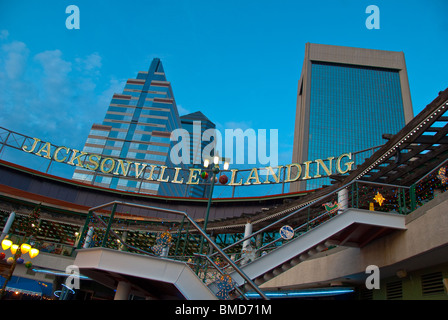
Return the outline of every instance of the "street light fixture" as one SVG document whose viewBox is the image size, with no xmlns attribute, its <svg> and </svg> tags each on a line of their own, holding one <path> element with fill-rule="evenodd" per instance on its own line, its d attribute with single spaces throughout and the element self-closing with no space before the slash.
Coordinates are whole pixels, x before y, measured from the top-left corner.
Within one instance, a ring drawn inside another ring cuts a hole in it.
<svg viewBox="0 0 448 320">
<path fill-rule="evenodd" d="M 21 245 L 15 244 L 9 239 L 4 239 L 1 244 L 3 250 L 7 251 L 6 250 L 10 249 L 12 254 L 14 255 L 12 264 L 10 268 L 9 273 L 5 280 L 2 288 L 0 291 L 0 299 L 2 299 L 6 292 L 6 287 L 14 272 L 15 268 L 17 264 L 17 260 L 24 254 L 28 253 L 31 259 L 35 258 L 39 254 L 39 250 L 35 248 L 32 248 L 30 244 L 26 243 L 22 243 Z"/>
<path fill-rule="evenodd" d="M 30 258 L 34 258 L 39 254 L 39 250 L 35 248 L 32 248 L 29 252 L 29 254 Z"/>
<path fill-rule="evenodd" d="M 4 239 L 1 244 L 2 245 L 2 249 L 6 251 L 6 250 L 10 249 L 11 253 L 14 255 L 18 255 L 19 258 L 22 254 L 30 253 L 29 254 L 31 258 L 35 257 L 39 254 L 39 250 L 35 248 L 32 248 L 30 244 L 26 243 L 24 243 L 19 246 L 18 244 L 14 244 L 11 240 L 7 239 Z"/>
<path fill-rule="evenodd" d="M 23 243 L 20 248 L 20 251 L 24 254 L 28 253 L 31 249 L 31 246 L 29 244 L 25 243 Z"/>
<path fill-rule="evenodd" d="M 204 225 L 203 229 L 205 233 L 206 232 L 209 216 L 212 199 L 216 176 L 220 171 L 219 164 L 220 160 L 224 162 L 223 167 L 224 171 L 229 169 L 229 159 L 227 158 L 222 158 L 218 156 L 220 155 L 216 155 L 212 158 L 214 159 L 204 159 L 204 161 L 203 166 L 207 169 L 210 164 L 211 160 L 213 161 L 212 173 L 211 182 L 207 206 L 206 213 L 204 221 Z M 203 245 L 203 237 L 201 235 L 200 247 L 200 251 L 199 251 L 202 255 Z M 195 271 L 199 272 L 199 262 L 197 265 L 197 270 Z"/>
<path fill-rule="evenodd" d="M 17 249 L 20 247 L 16 244 L 13 244 L 10 249 L 12 254 L 15 255 L 17 251 Z"/>
<path fill-rule="evenodd" d="M 212 170 L 211 185 L 209 195 L 207 207 L 206 214 L 204 222 L 204 228 L 203 228 L 205 232 L 207 227 L 209 215 L 212 199 L 215 182 L 217 174 L 219 174 L 220 171 L 219 162 L 222 161 L 224 162 L 223 166 L 223 170 L 228 170 L 229 168 L 229 159 L 227 158 L 222 158 L 218 156 L 220 155 L 215 155 L 213 158 L 214 167 L 213 165 Z M 204 167 L 206 168 L 208 167 L 210 163 L 210 159 L 204 159 Z"/>
<path fill-rule="evenodd" d="M 11 247 L 13 243 L 12 241 L 8 239 L 4 239 L 2 242 L 2 249 L 6 251 L 7 250 Z"/>
</svg>

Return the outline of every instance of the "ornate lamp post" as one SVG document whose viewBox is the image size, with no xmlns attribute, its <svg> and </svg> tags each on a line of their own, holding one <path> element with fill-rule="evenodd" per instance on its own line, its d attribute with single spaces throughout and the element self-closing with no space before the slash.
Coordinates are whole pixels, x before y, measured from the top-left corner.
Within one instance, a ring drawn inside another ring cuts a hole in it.
<svg viewBox="0 0 448 320">
<path fill-rule="evenodd" d="M 6 250 L 10 249 L 13 257 L 8 258 L 8 263 L 12 263 L 2 288 L 0 291 L 0 300 L 2 300 L 6 293 L 6 287 L 12 276 L 16 267 L 18 260 L 24 254 L 28 253 L 31 259 L 36 257 L 39 253 L 39 250 L 35 248 L 32 248 L 30 244 L 26 243 L 19 244 L 15 244 L 9 239 L 5 238 L 1 243 L 2 249 L 6 251 Z"/>
<path fill-rule="evenodd" d="M 206 232 L 209 216 L 212 199 L 215 182 L 216 177 L 220 171 L 219 162 L 224 160 L 223 170 L 228 170 L 229 166 L 229 160 L 226 158 L 221 158 L 217 155 L 213 157 L 213 163 L 212 172 L 211 183 L 208 200 L 206 212 L 204 219 L 204 225 L 203 229 L 205 233 Z M 201 236 L 199 253 L 202 255 L 204 238 Z M 210 164 L 210 159 L 204 159 L 204 168 L 208 168 Z M 200 266 L 199 264 L 199 260 L 198 258 L 196 273 L 199 273 Z"/>
<path fill-rule="evenodd" d="M 0 291 L 0 301 L 4 298 L 6 291 L 6 287 L 12 276 L 19 259 L 21 259 L 20 262 L 18 263 L 23 263 L 23 259 L 20 258 L 22 254 L 28 253 L 31 259 L 35 257 L 39 254 L 39 250 L 36 248 L 32 248 L 28 242 L 30 242 L 32 237 L 36 234 L 38 227 L 38 222 L 40 218 L 40 204 L 33 209 L 33 211 L 26 221 L 25 234 L 20 240 L 19 244 L 14 244 L 11 240 L 6 237 L 1 243 L 2 249 L 6 251 L 6 250 L 10 249 L 13 257 L 8 258 L 7 262 L 11 265 L 8 275 L 6 278 L 2 288 Z"/>
<path fill-rule="evenodd" d="M 212 170 L 211 184 L 208 201 L 206 213 L 204 223 L 204 231 L 206 232 L 209 217 L 210 207 L 211 205 L 215 181 L 217 174 L 219 174 L 220 170 L 219 164 L 220 160 L 224 162 L 223 166 L 223 170 L 228 170 L 229 166 L 229 162 L 227 158 L 221 158 L 218 156 L 214 156 L 213 158 L 213 162 L 214 164 Z M 204 163 L 204 167 L 207 168 L 210 164 L 210 160 L 205 158 Z"/>
</svg>

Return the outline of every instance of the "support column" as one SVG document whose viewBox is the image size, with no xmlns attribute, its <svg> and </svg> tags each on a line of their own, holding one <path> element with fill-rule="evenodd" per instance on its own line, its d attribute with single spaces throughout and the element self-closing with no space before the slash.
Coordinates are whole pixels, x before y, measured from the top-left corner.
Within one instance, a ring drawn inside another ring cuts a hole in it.
<svg viewBox="0 0 448 320">
<path fill-rule="evenodd" d="M 338 213 L 342 213 L 343 211 L 348 209 L 348 189 L 344 188 L 338 192 L 338 198 L 339 208 Z"/>
<path fill-rule="evenodd" d="M 81 226 L 78 232 L 78 235 L 76 240 L 74 244 L 74 248 L 75 247 L 77 248 L 79 243 L 81 239 L 83 228 L 82 226 Z"/>
<path fill-rule="evenodd" d="M 263 234 L 262 233 L 258 233 L 260 234 L 257 234 L 256 239 L 256 249 L 260 248 L 262 245 Z M 257 257 L 261 256 L 261 252 L 259 251 L 255 251 L 257 252 L 256 257 Z"/>
<path fill-rule="evenodd" d="M 117 284 L 116 292 L 114 298 L 114 300 L 129 300 L 130 290 L 131 292 L 131 286 L 129 282 L 123 281 L 119 281 L 118 286 Z"/>
<path fill-rule="evenodd" d="M 7 221 L 3 229 L 2 233 L 0 237 L 0 242 L 4 239 L 9 232 L 11 226 L 14 220 L 16 215 L 14 211 L 12 211 L 9 216 Z"/>
<path fill-rule="evenodd" d="M 93 215 L 93 211 L 89 211 L 86 218 L 82 231 L 79 238 L 78 244 L 76 248 L 79 249 L 81 248 L 81 244 L 82 244 L 84 240 L 84 244 L 85 243 L 87 239 L 86 238 L 86 234 L 89 227 L 88 226 L 91 219 Z M 85 248 L 85 246 L 82 247 Z"/>
<path fill-rule="evenodd" d="M 105 232 L 101 247 L 107 247 L 107 241 L 109 237 L 109 233 L 111 228 L 114 217 L 115 212 L 117 207 L 117 203 L 114 203 L 113 205 L 109 219 Z"/>
<path fill-rule="evenodd" d="M 242 254 L 243 260 L 241 261 L 241 265 L 244 265 L 253 259 L 248 257 L 250 257 L 250 250 L 247 249 L 251 247 L 251 239 L 248 239 L 244 241 L 242 247 Z M 248 220 L 246 224 L 245 226 L 244 237 L 245 238 L 251 235 L 252 233 L 252 224 Z M 253 247 L 252 250 L 254 250 Z"/>
<path fill-rule="evenodd" d="M 248 221 L 245 226 L 244 237 L 245 239 L 248 235 L 249 237 L 252 233 L 253 226 L 252 225 L 250 222 L 251 221 Z M 248 246 L 250 245 L 251 241 L 251 239 L 248 239 L 243 242 L 243 250 Z"/>
<path fill-rule="evenodd" d="M 94 229 L 93 227 L 89 227 L 84 244 L 83 245 L 84 250 L 85 248 L 89 248 L 92 240 Z"/>
<path fill-rule="evenodd" d="M 124 231 L 121 238 L 122 238 L 122 240 L 126 242 L 128 233 L 127 231 Z M 125 249 L 125 245 L 120 242 L 118 250 L 121 251 L 123 251 Z"/>
<path fill-rule="evenodd" d="M 162 248 L 162 254 L 161 252 L 160 257 L 167 257 L 169 252 L 169 246 L 166 246 Z"/>
<path fill-rule="evenodd" d="M 209 248 L 208 255 L 211 255 L 213 252 L 213 246 L 209 245 Z M 209 237 L 213 240 L 212 241 L 216 243 L 216 236 L 212 235 Z"/>
<path fill-rule="evenodd" d="M 411 211 L 414 211 L 416 208 L 416 187 L 414 183 L 412 186 L 411 184 L 409 191 L 410 195 Z"/>
</svg>

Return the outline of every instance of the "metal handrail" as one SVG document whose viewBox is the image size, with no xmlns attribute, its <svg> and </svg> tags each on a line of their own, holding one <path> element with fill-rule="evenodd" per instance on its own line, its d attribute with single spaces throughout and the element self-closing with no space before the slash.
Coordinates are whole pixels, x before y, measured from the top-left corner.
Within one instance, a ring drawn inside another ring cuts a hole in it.
<svg viewBox="0 0 448 320">
<path fill-rule="evenodd" d="M 199 226 L 186 212 L 182 211 L 175 210 L 157 207 L 144 205 L 125 202 L 119 201 L 113 201 L 108 203 L 98 206 L 90 208 L 88 212 L 94 213 L 94 211 L 111 205 L 119 205 L 142 208 L 150 210 L 158 211 L 180 215 L 184 216 L 193 226 L 209 243 L 217 252 L 221 254 L 228 264 L 232 266 L 237 273 L 261 296 L 264 300 L 270 300 L 258 287 L 221 249 L 207 234 L 204 230 L 199 227 Z M 82 233 L 83 236 L 86 232 L 87 223 Z M 145 250 L 137 249 L 143 251 Z"/>
<path fill-rule="evenodd" d="M 293 216 L 302 211 L 323 200 L 331 196 L 333 196 L 338 192 L 350 186 L 355 183 L 364 183 L 384 186 L 388 187 L 401 188 L 409 189 L 411 187 L 395 185 L 365 181 L 354 180 L 342 186 L 335 190 L 331 193 L 327 194 L 309 202 L 309 203 L 302 207 L 281 218 L 251 234 L 241 239 L 222 249 L 224 251 L 225 251 L 247 240 L 252 238 L 257 235 L 271 228 L 275 225 Z M 213 253 L 209 256 L 212 257 L 218 253 Z"/>
<path fill-rule="evenodd" d="M 122 244 L 128 248 L 146 254 L 150 256 L 155 256 L 155 255 L 142 249 L 132 246 L 126 243 L 115 231 L 111 230 L 109 230 L 109 233 L 113 235 L 115 238 L 119 240 L 121 244 Z M 96 217 L 97 217 L 101 224 L 105 227 L 107 227 L 107 225 L 98 215 L 93 212 L 91 213 Z"/>
<path fill-rule="evenodd" d="M 377 182 L 367 181 L 360 180 L 360 181 L 357 180 L 355 181 L 363 184 L 367 184 L 383 186 L 392 187 L 397 188 L 410 189 L 410 187 L 406 186 L 391 184 L 386 184 Z M 354 182 L 353 180 L 352 182 Z"/>
<path fill-rule="evenodd" d="M 326 212 L 310 220 L 295 228 L 294 229 L 294 233 L 303 228 L 307 226 L 311 223 L 315 221 L 320 219 L 322 217 L 328 215 L 328 212 Z M 269 242 L 258 248 L 256 248 L 255 252 L 258 252 L 264 249 L 265 249 L 279 241 L 285 240 L 281 238 L 277 238 Z M 238 262 L 244 259 L 242 257 L 237 260 L 234 262 Z M 274 247 L 273 250 L 277 249 L 279 247 Z M 298 236 L 299 237 L 303 235 L 303 233 Z M 210 255 L 210 257 L 212 256 L 214 255 Z"/>
<path fill-rule="evenodd" d="M 301 229 L 305 227 L 311 223 L 320 219 L 320 218 L 329 214 L 330 213 L 326 212 L 306 222 L 299 226 L 294 229 L 294 232 L 296 232 Z M 281 238 L 277 238 L 279 239 L 274 239 L 274 240 L 268 243 L 257 249 L 255 250 L 258 251 L 262 250 L 271 245 L 281 240 L 284 240 Z M 299 237 L 301 236 L 300 234 Z"/>
<path fill-rule="evenodd" d="M 447 159 L 444 161 L 429 172 L 414 183 L 413 185 L 417 185 L 418 184 L 426 178 L 432 174 L 441 167 L 445 164 L 448 163 L 448 159 Z"/>
<path fill-rule="evenodd" d="M 195 253 L 194 255 L 199 257 L 207 259 L 214 267 L 219 273 L 223 275 L 226 274 L 220 267 L 215 264 L 214 263 L 212 259 L 208 256 L 203 254 L 199 254 Z M 249 300 L 249 299 L 236 285 L 235 289 L 245 300 Z"/>
<path fill-rule="evenodd" d="M 332 193 L 326 195 L 313 200 L 306 205 L 298 209 L 283 217 L 251 234 L 239 240 L 224 248 L 223 247 L 223 251 L 227 250 L 263 232 L 269 229 L 273 226 L 295 215 L 303 210 L 324 199 L 330 196 L 332 196 L 337 192 L 351 185 L 354 181 L 353 181 L 337 189 Z M 215 253 L 214 252 L 211 256 L 215 255 Z"/>
</svg>

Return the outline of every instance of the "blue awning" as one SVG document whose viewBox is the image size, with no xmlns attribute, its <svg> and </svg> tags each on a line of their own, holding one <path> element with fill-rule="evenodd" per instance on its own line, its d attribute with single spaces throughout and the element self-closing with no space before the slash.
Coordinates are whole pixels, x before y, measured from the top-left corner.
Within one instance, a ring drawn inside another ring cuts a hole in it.
<svg viewBox="0 0 448 320">
<path fill-rule="evenodd" d="M 12 276 L 9 282 L 7 283 L 6 290 L 15 291 L 26 294 L 51 296 L 53 289 L 53 284 L 37 280 L 29 279 L 21 277 Z M 0 286 L 3 286 L 5 278 L 0 276 Z"/>
</svg>

